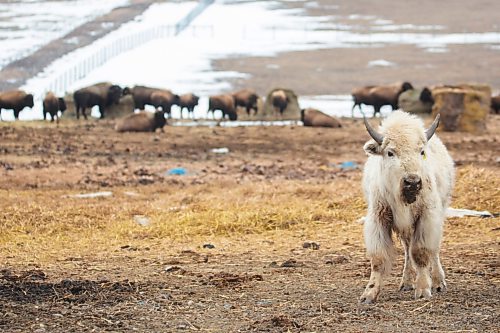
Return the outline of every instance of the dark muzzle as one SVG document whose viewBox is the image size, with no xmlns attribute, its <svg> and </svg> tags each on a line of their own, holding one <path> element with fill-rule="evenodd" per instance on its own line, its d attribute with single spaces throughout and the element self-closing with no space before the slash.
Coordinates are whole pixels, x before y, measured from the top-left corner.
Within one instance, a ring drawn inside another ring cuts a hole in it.
<svg viewBox="0 0 500 333">
<path fill-rule="evenodd" d="M 420 177 L 412 174 L 407 176 L 403 178 L 402 185 L 402 191 L 403 197 L 406 203 L 410 204 L 416 201 L 417 196 L 422 187 L 422 182 Z"/>
</svg>

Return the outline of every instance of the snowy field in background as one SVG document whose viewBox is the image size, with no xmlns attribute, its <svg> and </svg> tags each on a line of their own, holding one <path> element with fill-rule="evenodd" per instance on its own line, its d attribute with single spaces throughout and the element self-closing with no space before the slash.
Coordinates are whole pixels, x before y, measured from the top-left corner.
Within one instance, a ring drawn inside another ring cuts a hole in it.
<svg viewBox="0 0 500 333">
<path fill-rule="evenodd" d="M 68 92 L 101 81 L 111 81 L 124 86 L 139 84 L 168 88 L 177 93 L 193 92 L 203 97 L 195 114 L 197 118 L 204 118 L 207 102 L 206 96 L 232 90 L 228 79 L 249 77 L 247 73 L 224 71 L 214 71 L 211 62 L 217 59 L 252 56 L 273 56 L 281 52 L 330 48 L 369 47 L 391 44 L 412 44 L 432 52 L 445 52 L 449 44 L 472 44 L 477 43 L 492 45 L 500 43 L 500 34 L 496 32 L 476 33 L 439 34 L 440 26 L 410 26 L 422 32 L 412 33 L 391 31 L 394 26 L 391 21 L 376 20 L 376 30 L 370 34 L 356 32 L 354 27 L 336 25 L 330 17 L 307 17 L 304 9 L 282 9 L 277 1 L 236 2 L 232 1 L 218 1 L 201 14 L 189 27 L 177 36 L 154 40 L 114 58 L 69 87 Z M 159 24 L 158 19 L 179 20 L 192 3 L 164 3 L 154 5 L 139 19 L 126 25 L 90 46 L 78 50 L 58 60 L 46 69 L 44 73 L 29 81 L 23 88 L 40 98 L 47 88 L 47 82 L 60 71 L 77 62 L 99 44 L 115 35 L 139 30 Z M 350 96 L 313 96 L 300 98 L 301 107 L 316 107 L 335 115 L 350 116 L 352 104 Z M 21 119 L 40 119 L 42 106 L 38 103 L 33 111 L 26 110 L 21 113 Z M 366 66 L 398 66 L 381 59 L 374 59 Z M 391 32 L 380 32 L 386 25 Z M 175 106 L 173 112 L 174 117 L 179 116 Z M 367 108 L 368 115 L 374 112 Z M 355 116 L 361 115 L 357 110 Z M 404 31 L 406 27 L 399 27 Z"/>
<path fill-rule="evenodd" d="M 82 24 L 108 12 L 114 8 L 129 2 L 129 0 L 80 0 L 58 1 L 28 0 L 17 0 L 6 3 L 0 3 L 0 50 L 0 69 L 7 64 L 32 53 L 42 46 L 53 40 L 63 36 Z"/>
</svg>

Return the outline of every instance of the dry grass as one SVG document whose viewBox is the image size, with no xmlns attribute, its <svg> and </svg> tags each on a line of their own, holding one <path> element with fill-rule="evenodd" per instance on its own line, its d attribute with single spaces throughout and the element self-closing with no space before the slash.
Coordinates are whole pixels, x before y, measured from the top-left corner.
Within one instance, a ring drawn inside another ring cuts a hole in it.
<svg viewBox="0 0 500 333">
<path fill-rule="evenodd" d="M 500 212 L 500 178 L 497 168 L 493 169 L 477 168 L 473 166 L 467 166 L 458 169 L 456 182 L 452 202 L 452 206 L 455 207 L 466 208 L 476 210 L 487 210 L 493 213 L 496 212 L 496 213 Z"/>
<path fill-rule="evenodd" d="M 218 237 L 237 238 L 243 235 L 269 234 L 284 230 L 312 234 L 319 230 L 332 227 L 344 236 L 359 235 L 359 226 L 354 222 L 364 214 L 365 205 L 361 195 L 359 173 L 349 178 L 341 178 L 329 185 L 308 184 L 303 182 L 287 181 L 276 183 L 237 183 L 208 184 L 185 187 L 166 187 L 154 185 L 131 189 L 127 188 L 114 189 L 112 197 L 89 199 L 69 198 L 64 196 L 72 193 L 60 190 L 24 190 L 0 192 L 1 200 L 0 238 L 2 255 L 20 256 L 33 261 L 48 260 L 55 256 L 105 252 L 124 244 L 152 244 L 156 242 L 188 242 L 193 239 Z M 453 203 L 454 207 L 487 210 L 498 212 L 500 207 L 499 180 L 493 170 L 466 167 L 459 169 Z M 464 232 L 454 230 L 450 233 L 463 241 L 470 239 L 471 227 L 488 234 L 498 223 L 498 219 L 485 221 L 477 218 L 451 219 L 450 224 Z M 134 215 L 146 215 L 152 222 L 145 227 L 134 222 Z M 136 196 L 127 195 L 126 191 L 138 191 Z"/>
</svg>

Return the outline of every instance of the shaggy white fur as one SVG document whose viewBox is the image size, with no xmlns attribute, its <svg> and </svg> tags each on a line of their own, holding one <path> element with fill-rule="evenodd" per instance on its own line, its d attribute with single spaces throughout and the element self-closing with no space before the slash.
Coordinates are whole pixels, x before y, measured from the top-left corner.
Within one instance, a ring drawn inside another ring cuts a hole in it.
<svg viewBox="0 0 500 333">
<path fill-rule="evenodd" d="M 363 188 L 368 205 L 368 210 L 364 228 L 364 236 L 367 253 L 371 260 L 371 278 L 359 301 L 366 303 L 374 302 L 380 293 L 383 277 L 389 273 L 394 252 L 392 232 L 396 233 L 400 238 L 405 250 L 405 262 L 401 284 L 401 290 L 415 289 L 415 298 L 431 297 L 431 286 L 438 291 L 446 289 L 445 277 L 439 258 L 439 252 L 446 210 L 449 204 L 454 181 L 454 163 L 446 148 L 436 135 L 427 140 L 423 122 L 417 117 L 401 111 L 394 111 L 382 124 L 379 131 L 384 137 L 381 145 L 371 139 L 363 146 L 369 157 L 364 167 Z M 417 276 L 413 280 L 414 270 Z"/>
</svg>

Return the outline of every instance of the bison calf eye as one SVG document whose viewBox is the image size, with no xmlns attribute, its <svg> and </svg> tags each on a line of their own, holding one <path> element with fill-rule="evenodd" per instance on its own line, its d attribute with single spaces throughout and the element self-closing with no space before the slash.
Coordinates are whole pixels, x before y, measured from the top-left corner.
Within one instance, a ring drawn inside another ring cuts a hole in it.
<svg viewBox="0 0 500 333">
<path fill-rule="evenodd" d="M 389 157 L 393 157 L 394 155 L 394 153 L 390 151 L 388 151 L 387 154 Z"/>
</svg>

